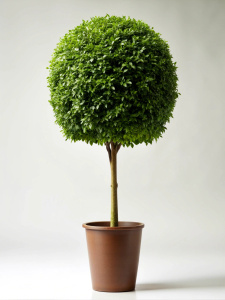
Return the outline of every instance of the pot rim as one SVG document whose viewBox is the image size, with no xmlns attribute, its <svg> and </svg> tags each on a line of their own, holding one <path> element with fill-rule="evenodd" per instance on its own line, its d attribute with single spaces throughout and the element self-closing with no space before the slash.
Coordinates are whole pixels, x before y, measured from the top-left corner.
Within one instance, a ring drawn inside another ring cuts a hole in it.
<svg viewBox="0 0 225 300">
<path fill-rule="evenodd" d="M 108 230 L 112 231 L 112 230 L 116 231 L 121 230 L 135 230 L 144 228 L 144 224 L 139 222 L 123 221 L 119 221 L 119 226 L 117 227 L 110 227 L 110 222 L 108 221 L 97 221 L 93 222 L 90 222 L 84 223 L 83 222 L 82 227 L 88 230 Z"/>
</svg>

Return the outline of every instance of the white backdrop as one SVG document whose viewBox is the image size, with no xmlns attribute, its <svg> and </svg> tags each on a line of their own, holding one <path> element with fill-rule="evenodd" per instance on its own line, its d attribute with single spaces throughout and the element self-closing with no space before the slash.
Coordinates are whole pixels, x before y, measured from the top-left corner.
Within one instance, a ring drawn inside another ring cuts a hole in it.
<svg viewBox="0 0 225 300">
<path fill-rule="evenodd" d="M 110 172 L 107 151 L 103 147 L 65 141 L 55 121 L 50 103 L 46 79 L 48 75 L 47 66 L 57 42 L 66 32 L 92 16 L 124 15 L 143 20 L 162 34 L 162 38 L 168 41 L 173 56 L 178 66 L 179 88 L 180 96 L 174 111 L 174 117 L 168 125 L 163 137 L 151 146 L 140 145 L 133 148 L 121 148 L 118 157 L 119 219 L 144 222 L 145 226 L 143 233 L 141 269 L 149 263 L 143 259 L 162 255 L 166 266 L 166 255 L 190 254 L 202 256 L 209 255 L 213 261 L 225 252 L 225 166 L 224 151 L 225 143 L 224 108 L 225 41 L 224 37 L 225 19 L 225 0 L 212 1 L 132 0 L 70 0 L 11 0 L 0 1 L 0 21 L 1 27 L 0 46 L 0 99 L 1 103 L 0 118 L 0 186 L 0 254 L 2 265 L 0 269 L 4 287 L 0 290 L 0 298 L 68 298 L 84 299 L 81 292 L 76 298 L 72 283 L 69 292 L 63 288 L 55 294 L 49 285 L 43 287 L 45 275 L 58 263 L 68 259 L 68 266 L 72 264 L 75 256 L 85 260 L 69 274 L 77 278 L 77 287 L 83 285 L 78 281 L 90 276 L 85 273 L 88 267 L 84 229 L 80 226 L 84 222 L 110 219 Z M 152 272 L 145 271 L 139 278 L 140 284 L 157 280 Z M 225 282 L 225 261 L 219 260 L 215 263 L 221 267 L 222 274 L 216 276 Z M 52 285 L 61 281 L 60 275 L 69 273 L 59 268 L 58 279 L 52 281 Z M 40 269 L 30 266 L 30 262 L 37 263 Z M 195 274 L 195 268 L 191 268 L 190 274 Z M 53 259 L 52 268 L 47 265 Z M 154 268 L 151 261 L 148 269 Z M 159 270 L 160 261 L 154 270 Z M 85 287 L 90 288 L 90 280 Z M 143 277 L 150 273 L 150 278 Z"/>
</svg>

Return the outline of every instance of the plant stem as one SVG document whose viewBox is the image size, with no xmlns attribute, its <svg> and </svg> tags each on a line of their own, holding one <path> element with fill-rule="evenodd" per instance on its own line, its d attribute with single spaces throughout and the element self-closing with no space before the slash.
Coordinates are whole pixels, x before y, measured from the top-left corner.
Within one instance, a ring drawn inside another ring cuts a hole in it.
<svg viewBox="0 0 225 300">
<path fill-rule="evenodd" d="M 118 186 L 117 181 L 117 145 L 112 142 L 111 143 L 111 158 L 110 162 L 111 172 L 111 218 L 110 227 L 117 227 L 118 225 L 118 211 L 117 194 L 117 190 Z"/>
<path fill-rule="evenodd" d="M 118 186 L 117 179 L 117 154 L 121 146 L 121 144 L 120 143 L 106 142 L 105 144 L 108 152 L 110 164 L 111 172 L 111 216 L 110 227 L 117 227 L 118 225 L 118 211 L 117 190 Z"/>
</svg>

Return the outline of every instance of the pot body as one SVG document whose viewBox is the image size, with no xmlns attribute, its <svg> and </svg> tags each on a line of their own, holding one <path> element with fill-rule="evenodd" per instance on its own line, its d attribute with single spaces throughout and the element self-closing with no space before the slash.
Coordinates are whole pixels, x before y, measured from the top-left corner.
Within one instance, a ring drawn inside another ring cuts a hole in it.
<svg viewBox="0 0 225 300">
<path fill-rule="evenodd" d="M 131 291 L 135 289 L 136 279 L 138 267 L 142 230 L 145 224 L 134 222 L 119 222 L 119 227 L 110 227 L 110 222 L 92 222 L 83 224 L 83 226 L 86 230 L 86 234 L 92 281 L 93 289 L 97 291 L 112 292 L 116 292 Z"/>
</svg>

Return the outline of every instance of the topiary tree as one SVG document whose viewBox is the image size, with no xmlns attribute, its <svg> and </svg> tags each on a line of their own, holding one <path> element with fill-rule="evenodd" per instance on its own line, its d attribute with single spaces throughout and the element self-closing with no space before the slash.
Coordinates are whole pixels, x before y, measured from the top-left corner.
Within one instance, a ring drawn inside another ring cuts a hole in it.
<svg viewBox="0 0 225 300">
<path fill-rule="evenodd" d="M 94 17 L 71 30 L 61 39 L 53 53 L 49 68 L 50 70 L 48 80 L 51 96 L 50 104 L 52 105 L 57 124 L 61 127 L 65 138 L 74 141 L 84 141 L 90 144 L 106 145 L 109 157 L 111 169 L 111 221 L 110 226 L 118 226 L 117 195 L 117 154 L 121 146 L 133 146 L 144 142 L 146 145 L 158 139 L 166 129 L 165 125 L 171 117 L 178 95 L 177 85 L 176 64 L 172 59 L 167 42 L 162 39 L 159 34 L 142 21 L 129 18 L 105 15 L 105 17 Z"/>
</svg>

